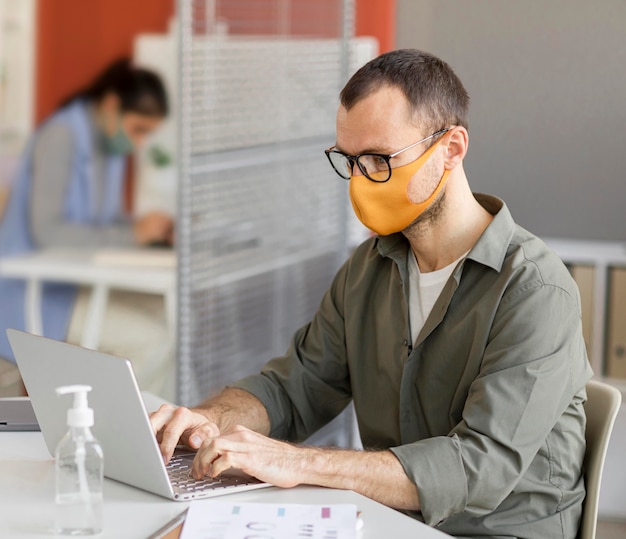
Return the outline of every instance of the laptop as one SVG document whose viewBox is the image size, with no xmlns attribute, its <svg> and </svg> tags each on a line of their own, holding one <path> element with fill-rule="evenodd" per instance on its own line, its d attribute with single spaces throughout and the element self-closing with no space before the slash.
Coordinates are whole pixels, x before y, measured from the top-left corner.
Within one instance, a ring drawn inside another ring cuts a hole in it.
<svg viewBox="0 0 626 539">
<path fill-rule="evenodd" d="M 40 431 L 39 426 L 29 397 L 6 397 L 0 399 L 0 432 L 5 431 Z"/>
<path fill-rule="evenodd" d="M 271 486 L 236 470 L 230 470 L 215 481 L 209 478 L 198 482 L 189 475 L 195 451 L 178 449 L 166 468 L 149 421 L 148 414 L 129 360 L 23 332 L 9 328 L 7 334 L 49 452 L 54 456 L 57 444 L 67 431 L 66 412 L 71 405 L 71 398 L 57 396 L 55 388 L 63 385 L 84 384 L 93 387 L 88 396 L 89 406 L 94 409 L 95 421 L 92 431 L 102 447 L 104 458 L 104 476 L 174 500 L 183 501 L 217 496 Z"/>
</svg>

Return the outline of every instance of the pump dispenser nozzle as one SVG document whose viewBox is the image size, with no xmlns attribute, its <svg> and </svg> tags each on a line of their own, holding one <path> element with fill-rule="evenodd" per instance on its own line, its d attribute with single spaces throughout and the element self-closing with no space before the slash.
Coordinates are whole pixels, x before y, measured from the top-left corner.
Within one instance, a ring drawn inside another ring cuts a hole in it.
<svg viewBox="0 0 626 539">
<path fill-rule="evenodd" d="M 74 397 L 73 407 L 67 410 L 67 425 L 73 427 L 90 427 L 94 425 L 94 416 L 93 409 L 88 407 L 87 397 L 87 393 L 92 390 L 92 387 L 87 385 L 71 385 L 55 388 L 58 396 L 73 393 Z"/>
</svg>

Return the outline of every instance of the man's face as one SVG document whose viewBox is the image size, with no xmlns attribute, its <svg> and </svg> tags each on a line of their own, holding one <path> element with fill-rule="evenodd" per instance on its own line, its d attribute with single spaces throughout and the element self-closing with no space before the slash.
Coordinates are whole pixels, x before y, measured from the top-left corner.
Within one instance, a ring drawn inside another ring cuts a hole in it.
<svg viewBox="0 0 626 539">
<path fill-rule="evenodd" d="M 340 105 L 337 116 L 337 128 L 336 147 L 347 154 L 356 155 L 367 152 L 372 153 L 391 154 L 431 134 L 425 132 L 412 121 L 409 105 L 402 91 L 392 86 L 383 86 L 379 90 L 359 101 L 349 111 Z M 435 189 L 443 173 L 443 160 L 440 152 L 436 151 L 420 170 L 412 177 L 407 190 L 407 196 L 412 203 L 420 203 L 427 199 Z M 428 147 L 423 145 L 419 145 L 391 159 L 392 169 L 409 163 L 417 159 Z M 357 169 L 354 174 L 361 174 Z M 393 181 L 393 173 L 389 181 Z"/>
</svg>

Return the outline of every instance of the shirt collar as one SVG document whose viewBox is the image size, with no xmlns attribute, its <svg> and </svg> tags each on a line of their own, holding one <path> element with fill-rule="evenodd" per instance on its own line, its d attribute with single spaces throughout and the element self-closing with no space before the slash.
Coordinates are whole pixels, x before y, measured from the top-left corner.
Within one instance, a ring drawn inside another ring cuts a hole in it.
<svg viewBox="0 0 626 539">
<path fill-rule="evenodd" d="M 504 262 L 510 241 L 514 232 L 515 224 L 506 204 L 500 199 L 494 196 L 483 194 L 473 194 L 476 199 L 494 218 L 485 230 L 467 256 L 467 258 L 488 266 L 499 272 Z M 378 236 L 375 246 L 381 256 L 392 258 L 401 268 L 406 266 L 408 241 L 402 233 L 396 233 L 386 236 Z"/>
<path fill-rule="evenodd" d="M 515 224 L 506 204 L 500 199 L 494 196 L 482 194 L 474 194 L 476 199 L 484 209 L 494 216 L 493 220 L 487 227 L 467 256 L 467 258 L 483 264 L 490 267 L 499 272 L 500 272 L 506 256 L 515 228 Z"/>
</svg>

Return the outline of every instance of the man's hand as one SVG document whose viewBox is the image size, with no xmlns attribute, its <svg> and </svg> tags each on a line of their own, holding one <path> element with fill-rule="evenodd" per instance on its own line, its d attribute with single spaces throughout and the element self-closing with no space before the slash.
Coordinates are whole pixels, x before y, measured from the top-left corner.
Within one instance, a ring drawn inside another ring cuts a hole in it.
<svg viewBox="0 0 626 539">
<path fill-rule="evenodd" d="M 176 446 L 182 443 L 197 451 L 192 470 L 193 476 L 199 479 L 205 476 L 215 477 L 231 468 L 236 468 L 267 483 L 286 488 L 301 484 L 309 484 L 355 491 L 391 507 L 414 510 L 419 510 L 419 497 L 415 484 L 410 481 L 399 461 L 391 451 L 359 451 L 299 446 L 269 438 L 270 424 L 266 410 L 256 397 L 242 389 L 228 388 L 219 395 L 192 409 L 164 404 L 149 417 L 166 463 L 170 460 Z"/>
<path fill-rule="evenodd" d="M 166 464 L 168 463 L 177 445 L 182 443 L 193 449 L 198 449 L 206 439 L 212 439 L 220 435 L 220 430 L 216 423 L 212 421 L 200 411 L 187 408 L 164 404 L 158 410 L 150 415 L 151 424 Z"/>
<path fill-rule="evenodd" d="M 350 489 L 389 506 L 401 509 L 418 510 L 420 506 L 418 493 L 415 484 L 410 481 L 399 461 L 391 451 L 360 451 L 300 446 L 272 439 L 241 426 L 234 426 L 228 433 L 215 437 L 207 437 L 199 449 L 193 463 L 192 475 L 198 480 L 206 476 L 214 478 L 231 468 L 236 468 L 263 481 L 279 487 L 288 488 L 301 484 L 308 484 L 341 489 Z"/>
<path fill-rule="evenodd" d="M 222 434 L 228 434 L 235 425 L 244 425 L 254 431 L 269 435 L 270 427 L 269 418 L 265 409 L 261 402 L 251 394 L 243 390 L 235 388 L 227 388 L 218 395 L 193 408 L 178 407 L 166 404 L 161 406 L 158 411 L 150 414 L 150 419 L 154 433 L 159 443 L 166 465 L 169 461 L 176 447 L 180 443 L 184 444 L 193 449 L 198 449 L 206 439 L 212 439 Z"/>
<path fill-rule="evenodd" d="M 229 434 L 216 437 L 206 437 L 194 459 L 192 475 L 197 479 L 201 479 L 207 475 L 214 478 L 231 468 L 236 468 L 262 481 L 284 488 L 289 488 L 297 485 L 302 482 L 304 475 L 303 467 L 311 455 L 306 453 L 309 448 L 300 447 L 284 442 L 275 440 L 238 425 L 233 428 Z"/>
</svg>

